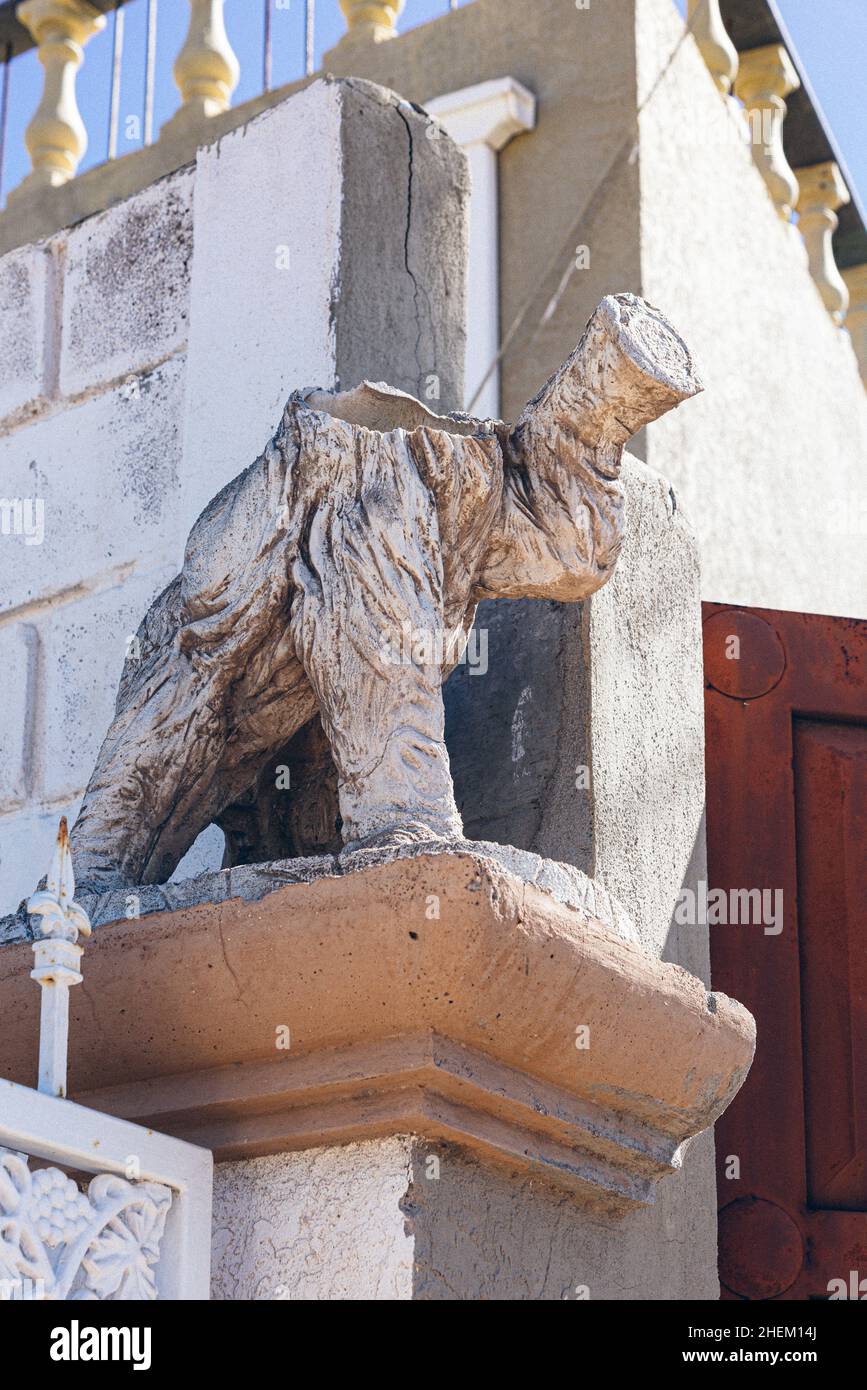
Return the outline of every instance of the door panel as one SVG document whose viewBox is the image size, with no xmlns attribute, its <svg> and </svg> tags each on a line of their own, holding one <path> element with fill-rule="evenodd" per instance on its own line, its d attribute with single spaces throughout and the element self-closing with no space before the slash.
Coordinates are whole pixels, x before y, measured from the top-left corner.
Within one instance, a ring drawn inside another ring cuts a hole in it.
<svg viewBox="0 0 867 1390">
<path fill-rule="evenodd" d="M 809 1201 L 817 1207 L 867 1211 L 867 956 L 864 913 L 867 900 L 867 855 L 862 831 L 867 821 L 867 727 L 796 719 L 794 732 L 800 946 Z"/>
<path fill-rule="evenodd" d="M 722 1297 L 803 1299 L 827 1297 L 829 1279 L 867 1278 L 867 623 L 819 616 L 704 605 L 709 890 L 765 889 L 782 894 L 782 918 L 724 922 L 710 927 L 713 985 L 741 1000 L 757 1016 L 757 1058 L 746 1083 L 716 1127 Z"/>
</svg>

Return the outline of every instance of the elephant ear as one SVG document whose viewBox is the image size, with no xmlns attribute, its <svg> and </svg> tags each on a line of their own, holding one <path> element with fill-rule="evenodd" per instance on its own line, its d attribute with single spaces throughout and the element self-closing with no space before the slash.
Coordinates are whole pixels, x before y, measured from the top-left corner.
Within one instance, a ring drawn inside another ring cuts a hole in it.
<svg viewBox="0 0 867 1390">
<path fill-rule="evenodd" d="M 482 433 L 494 433 L 499 422 L 481 420 L 459 413 L 440 415 L 433 412 L 412 395 L 382 383 L 372 383 L 365 380 L 359 386 L 341 393 L 316 389 L 303 393 L 304 402 L 313 409 L 333 416 L 350 424 L 384 433 L 399 429 L 409 432 L 423 428 L 465 436 Z"/>
</svg>

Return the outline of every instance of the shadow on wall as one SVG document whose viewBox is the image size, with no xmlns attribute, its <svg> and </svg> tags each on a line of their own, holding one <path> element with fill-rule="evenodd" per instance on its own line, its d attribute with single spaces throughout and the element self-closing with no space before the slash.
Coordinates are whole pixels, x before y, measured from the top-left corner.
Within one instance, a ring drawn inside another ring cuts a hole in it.
<svg viewBox="0 0 867 1390">
<path fill-rule="evenodd" d="M 446 742 L 451 762 L 456 799 L 467 837 L 509 845 L 572 864 L 591 875 L 592 839 L 589 792 L 576 790 L 577 767 L 585 764 L 586 695 L 581 642 L 582 605 L 533 600 L 480 604 L 468 660 L 455 669 L 444 688 Z"/>
</svg>

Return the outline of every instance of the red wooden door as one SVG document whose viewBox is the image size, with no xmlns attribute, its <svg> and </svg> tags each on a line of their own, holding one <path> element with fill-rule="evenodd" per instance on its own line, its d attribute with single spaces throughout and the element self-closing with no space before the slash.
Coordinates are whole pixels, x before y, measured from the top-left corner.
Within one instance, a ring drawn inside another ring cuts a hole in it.
<svg viewBox="0 0 867 1390">
<path fill-rule="evenodd" d="M 725 890 L 709 920 L 713 985 L 743 1002 L 757 1018 L 757 1058 L 743 1088 L 717 1126 L 720 1275 L 724 1298 L 829 1298 L 835 1279 L 867 1298 L 867 622 L 704 604 L 708 888 Z M 737 890 L 770 890 L 751 915 Z"/>
</svg>

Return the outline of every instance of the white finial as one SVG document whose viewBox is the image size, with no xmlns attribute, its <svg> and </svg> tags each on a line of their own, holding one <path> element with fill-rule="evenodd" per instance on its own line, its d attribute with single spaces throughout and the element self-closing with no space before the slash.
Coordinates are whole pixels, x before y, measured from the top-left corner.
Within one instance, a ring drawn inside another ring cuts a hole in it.
<svg viewBox="0 0 867 1390">
<path fill-rule="evenodd" d="M 32 944 L 36 965 L 30 976 L 41 985 L 40 1043 L 38 1088 L 40 1092 L 65 1097 L 67 1064 L 69 988 L 83 980 L 78 968 L 83 948 L 77 944 L 79 935 L 91 936 L 91 926 L 87 913 L 74 901 L 75 885 L 66 817 L 60 821 L 56 844 L 44 889 L 33 894 L 26 905 L 29 915 L 41 918 L 38 929 L 39 937 Z"/>
</svg>

